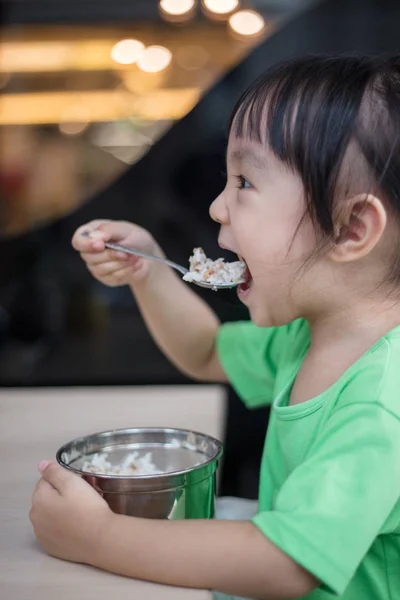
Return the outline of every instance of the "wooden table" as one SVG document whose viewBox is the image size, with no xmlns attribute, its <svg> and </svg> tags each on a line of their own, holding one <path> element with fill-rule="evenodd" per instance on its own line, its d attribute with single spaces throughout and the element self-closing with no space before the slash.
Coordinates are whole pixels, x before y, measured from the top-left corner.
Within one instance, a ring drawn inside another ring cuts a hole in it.
<svg viewBox="0 0 400 600">
<path fill-rule="evenodd" d="M 209 592 L 171 588 L 123 578 L 82 565 L 72 564 L 47 556 L 36 543 L 28 517 L 31 495 L 38 478 L 36 466 L 40 459 L 54 457 L 57 450 L 62 444 L 77 436 L 114 428 L 145 426 L 167 426 L 196 429 L 221 439 L 224 407 L 223 392 L 220 387 L 196 386 L 183 387 L 75 388 L 23 390 L 0 389 L 0 596 L 2 600 L 109 600 L 113 598 L 176 600 L 210 600 Z"/>
</svg>

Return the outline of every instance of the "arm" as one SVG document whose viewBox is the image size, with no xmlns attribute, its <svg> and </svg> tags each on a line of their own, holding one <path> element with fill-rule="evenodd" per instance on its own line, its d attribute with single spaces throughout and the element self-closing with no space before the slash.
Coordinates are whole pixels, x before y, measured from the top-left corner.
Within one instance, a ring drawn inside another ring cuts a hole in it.
<svg viewBox="0 0 400 600">
<path fill-rule="evenodd" d="M 213 311 L 170 268 L 157 262 L 134 257 L 109 250 L 105 246 L 106 241 L 112 240 L 129 247 L 137 248 L 154 255 L 163 256 L 163 252 L 149 233 L 136 225 L 127 222 L 105 221 L 94 221 L 79 228 L 72 239 L 73 248 L 79 251 L 89 270 L 96 279 L 106 285 L 113 286 L 129 285 L 134 295 L 147 326 L 157 345 L 172 363 L 184 373 L 196 379 L 217 382 L 226 382 L 227 380 L 215 350 L 215 342 L 220 323 Z"/>
<path fill-rule="evenodd" d="M 251 522 L 211 521 L 196 520 L 186 521 L 173 521 L 138 519 L 112 514 L 102 533 L 93 562 L 94 566 L 126 576 L 175 586 L 218 590 L 230 594 L 269 600 L 279 600 L 299 598 L 311 592 L 318 584 L 315 578 L 301 567 L 264 537 Z"/>
<path fill-rule="evenodd" d="M 173 271 L 167 267 L 156 264 L 153 268 L 148 278 L 130 286 L 148 329 L 160 349 L 179 370 L 194 379 L 217 382 L 227 382 L 227 378 L 219 361 L 216 349 L 216 338 L 220 323 L 216 315 L 204 301 Z"/>
<path fill-rule="evenodd" d="M 44 461 L 39 466 L 42 477 L 34 492 L 30 517 L 38 540 L 49 554 L 70 561 L 89 564 L 121 575 L 175 586 L 217 590 L 232 594 L 269 600 L 287 600 L 302 597 L 317 585 L 317 581 L 306 571 L 269 541 L 251 522 L 239 522 L 208 520 L 190 520 L 176 521 L 141 519 L 114 514 L 93 488 L 82 479 L 52 462 Z"/>
</svg>

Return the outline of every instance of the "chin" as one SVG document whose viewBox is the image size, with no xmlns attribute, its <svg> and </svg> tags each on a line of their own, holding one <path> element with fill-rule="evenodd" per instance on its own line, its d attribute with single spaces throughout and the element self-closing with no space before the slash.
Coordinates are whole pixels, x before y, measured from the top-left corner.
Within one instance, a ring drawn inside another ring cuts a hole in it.
<svg viewBox="0 0 400 600">
<path fill-rule="evenodd" d="M 280 327 L 288 324 L 297 318 L 296 316 L 290 314 L 286 314 L 281 309 L 278 314 L 268 309 L 267 303 L 254 304 L 253 306 L 248 306 L 251 320 L 257 327 L 263 328 Z M 282 308 L 277 300 L 277 303 L 280 309 Z"/>
<path fill-rule="evenodd" d="M 251 321 L 257 326 L 261 328 L 272 327 L 274 324 L 272 320 L 266 311 L 259 308 L 251 308 L 249 309 Z"/>
</svg>

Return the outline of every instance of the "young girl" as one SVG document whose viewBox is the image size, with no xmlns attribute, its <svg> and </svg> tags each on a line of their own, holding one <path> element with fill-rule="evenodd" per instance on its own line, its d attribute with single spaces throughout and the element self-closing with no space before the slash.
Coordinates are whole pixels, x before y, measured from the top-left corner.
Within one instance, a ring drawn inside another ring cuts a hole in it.
<svg viewBox="0 0 400 600">
<path fill-rule="evenodd" d="M 162 252 L 148 232 L 127 222 L 94 221 L 77 230 L 72 242 L 94 276 L 105 285 L 130 285 L 149 329 L 160 348 L 181 371 L 200 381 L 230 382 L 249 408 L 273 404 L 261 470 L 258 512 L 251 520 L 153 521 L 115 515 L 87 483 L 47 460 L 39 465 L 42 478 L 34 495 L 31 519 L 38 539 L 50 554 L 129 576 L 173 585 L 213 589 L 229 595 L 263 599 L 289 599 L 395 600 L 400 590 L 400 367 L 400 58 L 340 57 L 308 57 L 279 65 L 258 80 L 241 98 L 232 116 L 227 154 L 227 184 L 210 209 L 211 217 L 221 225 L 219 245 L 238 254 L 247 264 L 247 282 L 238 289 L 239 298 L 248 307 L 252 321 L 221 325 L 209 307 L 168 267 L 105 250 L 104 241 L 112 240 L 153 253 Z"/>
</svg>

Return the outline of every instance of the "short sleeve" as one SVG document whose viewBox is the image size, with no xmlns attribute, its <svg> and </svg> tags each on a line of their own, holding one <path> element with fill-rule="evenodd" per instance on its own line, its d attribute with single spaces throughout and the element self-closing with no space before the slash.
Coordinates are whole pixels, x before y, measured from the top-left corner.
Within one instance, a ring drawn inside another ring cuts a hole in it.
<svg viewBox="0 0 400 600">
<path fill-rule="evenodd" d="M 337 595 L 342 595 L 379 533 L 387 533 L 389 518 L 400 499 L 400 418 L 378 402 L 355 402 L 341 406 L 328 420 L 305 461 L 291 473 L 275 498 L 273 510 L 260 513 L 252 520 L 263 534 L 282 550 L 321 581 L 323 585 Z"/>
<path fill-rule="evenodd" d="M 249 408 L 256 408 L 270 404 L 273 400 L 275 382 L 278 365 L 284 351 L 288 344 L 288 339 L 290 335 L 291 325 L 277 328 L 259 328 L 251 322 L 238 322 L 222 325 L 217 336 L 217 347 L 219 359 L 228 378 L 238 395 Z"/>
</svg>

